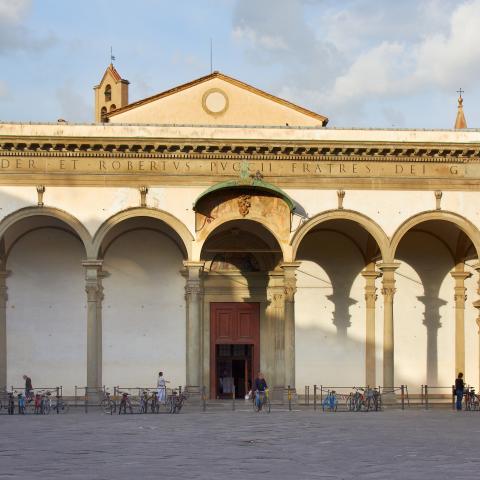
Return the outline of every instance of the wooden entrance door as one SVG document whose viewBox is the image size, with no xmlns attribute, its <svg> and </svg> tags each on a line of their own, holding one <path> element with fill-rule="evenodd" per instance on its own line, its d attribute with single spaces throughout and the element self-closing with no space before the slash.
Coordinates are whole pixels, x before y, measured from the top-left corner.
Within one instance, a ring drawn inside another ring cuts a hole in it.
<svg viewBox="0 0 480 480">
<path fill-rule="evenodd" d="M 210 346 L 210 392 L 211 398 L 216 398 L 219 394 L 219 372 L 217 370 L 219 350 L 218 345 L 244 345 L 248 346 L 250 361 L 246 358 L 246 365 L 248 365 L 248 381 L 252 382 L 255 374 L 259 370 L 260 362 L 260 312 L 258 303 L 210 303 L 210 337 L 211 341 Z"/>
</svg>

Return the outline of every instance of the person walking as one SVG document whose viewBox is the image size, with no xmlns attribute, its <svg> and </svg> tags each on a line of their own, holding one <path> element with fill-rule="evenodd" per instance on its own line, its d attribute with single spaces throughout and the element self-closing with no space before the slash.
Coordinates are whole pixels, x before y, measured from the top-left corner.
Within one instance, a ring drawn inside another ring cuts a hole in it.
<svg viewBox="0 0 480 480">
<path fill-rule="evenodd" d="M 30 377 L 26 375 L 23 375 L 23 378 L 25 382 L 25 397 L 28 401 L 29 400 L 33 397 L 33 388 L 32 381 Z"/>
<path fill-rule="evenodd" d="M 458 412 L 462 410 L 462 402 L 464 391 L 465 384 L 463 378 L 463 373 L 459 372 L 457 379 L 455 381 L 456 408 Z"/>
</svg>

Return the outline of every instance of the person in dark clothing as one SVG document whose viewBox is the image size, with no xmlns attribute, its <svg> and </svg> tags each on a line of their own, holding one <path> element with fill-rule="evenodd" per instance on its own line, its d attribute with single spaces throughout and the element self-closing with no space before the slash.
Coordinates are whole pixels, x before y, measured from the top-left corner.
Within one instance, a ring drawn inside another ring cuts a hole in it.
<svg viewBox="0 0 480 480">
<path fill-rule="evenodd" d="M 459 372 L 457 379 L 455 381 L 456 408 L 459 412 L 462 408 L 462 402 L 464 391 L 465 384 L 464 383 L 463 377 L 463 373 Z"/>
<path fill-rule="evenodd" d="M 28 399 L 32 397 L 33 387 L 31 378 L 26 375 L 23 375 L 23 379 L 25 380 L 25 397 Z"/>
<path fill-rule="evenodd" d="M 260 371 L 254 381 L 253 390 L 255 397 L 255 402 L 259 412 L 261 410 L 265 401 L 266 392 L 268 389 L 268 385 L 263 375 Z"/>
<path fill-rule="evenodd" d="M 262 373 L 260 372 L 259 372 L 254 382 L 254 386 L 253 390 L 254 392 L 258 391 L 263 392 L 268 388 L 266 381 Z"/>
</svg>

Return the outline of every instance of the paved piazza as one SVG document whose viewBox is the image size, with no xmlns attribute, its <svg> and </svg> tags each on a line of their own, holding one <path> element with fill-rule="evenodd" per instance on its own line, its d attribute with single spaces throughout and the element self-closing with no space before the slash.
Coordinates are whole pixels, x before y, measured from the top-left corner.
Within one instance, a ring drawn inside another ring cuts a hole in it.
<svg viewBox="0 0 480 480">
<path fill-rule="evenodd" d="M 480 432 L 480 414 L 476 412 L 457 413 L 449 410 L 407 411 L 394 410 L 377 413 L 341 413 L 331 414 L 308 411 L 274 411 L 270 414 L 258 414 L 245 410 L 232 411 L 216 409 L 205 413 L 188 410 L 179 415 L 105 415 L 98 412 L 83 413 L 75 412 L 62 416 L 1 416 L 0 479 L 145 479 L 183 478 L 206 479 L 288 479 L 292 478 L 305 479 L 417 479 L 478 478 L 480 459 L 477 440 Z"/>
</svg>

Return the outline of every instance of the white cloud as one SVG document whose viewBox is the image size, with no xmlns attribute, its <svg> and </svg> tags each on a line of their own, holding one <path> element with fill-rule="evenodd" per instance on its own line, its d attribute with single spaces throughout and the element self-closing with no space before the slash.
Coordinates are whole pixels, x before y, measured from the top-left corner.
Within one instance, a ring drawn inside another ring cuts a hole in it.
<svg viewBox="0 0 480 480">
<path fill-rule="evenodd" d="M 31 0 L 0 0 L 0 54 L 6 54 L 18 51 L 35 51 L 42 50 L 51 46 L 55 41 L 54 35 L 49 35 L 45 37 L 39 37 L 33 34 L 31 30 L 25 26 L 25 21 L 31 10 Z"/>
<path fill-rule="evenodd" d="M 0 23 L 5 24 L 13 23 L 16 24 L 20 23 L 24 16 L 29 10 L 31 6 L 31 0 L 0 0 Z"/>
<path fill-rule="evenodd" d="M 243 43 L 251 60 L 263 64 L 283 67 L 279 90 L 293 100 L 325 113 L 334 110 L 337 118 L 359 118 L 366 105 L 375 100 L 388 102 L 429 91 L 453 91 L 460 86 L 475 88 L 480 70 L 480 0 L 406 0 L 402 1 L 368 0 L 322 1 L 292 0 L 286 7 L 285 2 L 238 0 L 234 14 L 232 34 L 236 40 Z M 388 123 L 392 121 L 392 108 L 385 104 L 380 110 Z M 399 122 L 402 116 L 400 111 L 395 117 Z M 273 12 L 270 18 L 266 9 Z"/>
</svg>

